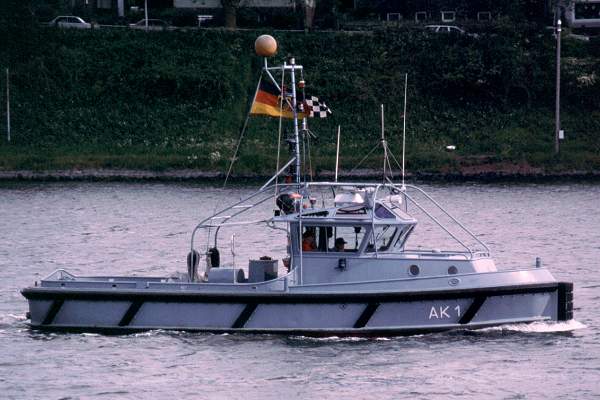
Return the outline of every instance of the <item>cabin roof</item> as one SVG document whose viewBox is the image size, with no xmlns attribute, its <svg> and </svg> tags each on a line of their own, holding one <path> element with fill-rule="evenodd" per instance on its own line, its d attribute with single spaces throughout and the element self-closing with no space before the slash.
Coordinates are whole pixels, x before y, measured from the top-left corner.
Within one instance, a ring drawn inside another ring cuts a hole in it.
<svg viewBox="0 0 600 400">
<path fill-rule="evenodd" d="M 292 213 L 275 217 L 274 220 L 278 222 L 286 222 L 291 223 L 296 222 L 301 218 L 304 223 L 311 223 L 333 225 L 338 223 L 344 225 L 349 223 L 360 224 L 371 224 L 373 213 L 374 211 L 374 224 L 397 225 L 417 224 L 417 221 L 399 208 L 391 208 L 378 201 L 372 209 L 367 206 L 354 206 L 350 207 L 346 206 L 318 208 L 318 207 L 303 209 L 301 213 Z"/>
</svg>

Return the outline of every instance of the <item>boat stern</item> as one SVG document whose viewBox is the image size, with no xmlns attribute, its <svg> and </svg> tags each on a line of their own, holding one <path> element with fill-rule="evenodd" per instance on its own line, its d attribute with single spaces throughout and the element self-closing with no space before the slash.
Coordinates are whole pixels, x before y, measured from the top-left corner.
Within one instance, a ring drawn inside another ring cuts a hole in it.
<svg viewBox="0 0 600 400">
<path fill-rule="evenodd" d="M 557 301 L 557 321 L 567 321 L 573 319 L 573 282 L 558 282 Z"/>
</svg>

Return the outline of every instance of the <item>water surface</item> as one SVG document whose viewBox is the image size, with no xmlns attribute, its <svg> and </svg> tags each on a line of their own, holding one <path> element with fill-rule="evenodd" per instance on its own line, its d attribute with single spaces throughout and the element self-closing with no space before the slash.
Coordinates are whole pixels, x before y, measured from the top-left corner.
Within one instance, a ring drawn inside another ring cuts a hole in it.
<svg viewBox="0 0 600 400">
<path fill-rule="evenodd" d="M 78 183 L 0 184 L 0 398 L 17 399 L 209 398 L 213 399 L 347 398 L 475 399 L 600 398 L 600 315 L 598 308 L 600 297 L 600 185 L 585 184 L 432 185 L 424 187 L 489 245 L 500 269 L 533 266 L 537 255 L 559 280 L 575 282 L 575 323 L 514 325 L 476 331 L 375 339 L 339 338 L 318 339 L 267 335 L 220 335 L 160 331 L 118 336 L 41 333 L 27 329 L 24 318 L 28 305 L 18 291 L 61 267 L 81 275 L 167 275 L 184 270 L 190 233 L 197 222 L 223 204 L 251 192 L 252 188 L 236 187 L 225 190 L 209 186 L 186 184 Z M 252 232 L 252 237 L 239 237 L 240 246 L 249 240 L 264 244 L 253 249 L 254 254 L 280 251 L 281 245 L 262 233 Z M 435 238 L 422 226 L 424 240 Z"/>
</svg>

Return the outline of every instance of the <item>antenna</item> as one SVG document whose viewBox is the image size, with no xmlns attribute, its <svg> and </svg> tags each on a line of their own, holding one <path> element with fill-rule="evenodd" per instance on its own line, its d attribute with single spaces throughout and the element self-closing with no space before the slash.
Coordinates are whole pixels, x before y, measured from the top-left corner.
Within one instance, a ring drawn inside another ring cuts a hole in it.
<svg viewBox="0 0 600 400">
<path fill-rule="evenodd" d="M 404 101 L 403 122 L 403 133 L 402 156 L 402 187 L 404 190 L 405 186 L 405 150 L 406 128 L 406 119 L 407 97 L 407 73 L 405 73 Z"/>
<path fill-rule="evenodd" d="M 387 152 L 387 146 L 385 136 L 384 114 L 384 106 L 385 105 L 381 104 L 381 141 L 384 153 L 383 166 L 383 179 L 385 182 L 386 174 L 386 165 L 388 157 Z"/>
</svg>

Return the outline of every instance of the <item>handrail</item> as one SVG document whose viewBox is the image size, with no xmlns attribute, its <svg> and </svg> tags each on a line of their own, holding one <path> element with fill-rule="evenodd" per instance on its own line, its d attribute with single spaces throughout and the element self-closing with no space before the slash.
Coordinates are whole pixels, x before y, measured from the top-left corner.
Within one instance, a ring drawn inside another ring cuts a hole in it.
<svg viewBox="0 0 600 400">
<path fill-rule="evenodd" d="M 199 225 L 199 228 L 218 228 L 232 226 L 239 226 L 256 224 L 260 223 L 264 223 L 268 224 L 272 219 L 262 219 L 258 220 L 248 221 L 233 222 L 229 222 L 218 224 L 205 224 Z"/>
<path fill-rule="evenodd" d="M 66 277 L 68 281 L 69 280 L 76 280 L 76 276 L 66 271 L 65 269 L 60 268 L 55 270 L 44 278 L 42 278 L 42 281 L 47 280 L 62 280 Z M 55 275 L 58 275 L 58 277 L 53 279 L 51 278 Z"/>
<path fill-rule="evenodd" d="M 215 248 L 216 246 L 216 238 L 221 227 L 225 225 L 229 220 L 245 212 L 251 208 L 244 207 L 239 211 L 235 213 L 234 213 L 222 223 L 218 226 L 217 225 L 216 230 L 214 234 L 215 236 Z M 255 203 L 252 208 L 265 202 L 273 197 L 273 195 L 270 195 Z"/>
<path fill-rule="evenodd" d="M 400 187 L 392 182 L 387 183 L 359 182 L 350 183 L 346 182 L 305 182 L 299 187 L 296 183 L 280 184 L 276 185 L 272 183 L 281 172 L 281 170 L 257 191 L 243 198 L 239 201 L 229 206 L 224 208 L 198 223 L 193 230 L 190 244 L 191 250 L 194 250 L 194 239 L 199 229 L 210 228 L 216 228 L 214 233 L 207 238 L 209 243 L 213 235 L 216 244 L 219 228 L 226 226 L 237 226 L 260 223 L 264 222 L 268 224 L 274 220 L 272 218 L 250 221 L 230 223 L 230 220 L 278 195 L 283 190 L 289 188 L 301 193 L 301 204 L 308 198 L 310 187 L 339 187 L 370 188 L 375 189 L 370 194 L 375 202 L 380 191 L 385 188 L 391 192 L 398 191 L 404 196 L 406 205 L 410 201 L 459 244 L 467 250 L 471 257 L 480 253 L 485 253 L 489 255 L 490 251 L 486 244 L 447 211 L 435 200 L 422 189 L 413 185 L 404 185 Z M 424 196 L 432 204 L 480 245 L 484 248 L 485 252 L 470 247 L 452 232 L 439 220 L 414 198 L 407 193 L 407 188 L 413 189 Z M 298 211 L 300 229 L 301 229 L 304 211 L 301 207 Z M 374 234 L 375 216 L 373 211 L 371 218 L 372 235 Z M 272 187 L 279 187 L 278 191 L 274 193 Z M 300 266 L 302 263 L 302 253 L 300 249 Z M 221 219 L 222 221 L 215 223 L 214 219 Z M 236 212 L 222 215 L 231 210 Z M 292 158 L 286 165 L 293 163 Z M 302 267 L 298 273 L 302 274 Z M 258 201 L 252 199 L 259 197 Z M 375 253 L 378 257 L 377 248 Z M 300 275 L 299 280 L 303 280 Z"/>
<path fill-rule="evenodd" d="M 206 222 L 218 218 L 222 218 L 226 221 L 245 212 L 252 208 L 243 208 L 236 213 L 231 214 L 233 215 L 222 216 L 220 215 L 238 206 L 244 204 L 249 200 L 254 198 L 268 191 L 273 185 L 270 185 L 257 191 L 235 203 L 224 208 L 203 220 L 196 225 L 192 232 L 191 239 L 191 250 L 195 249 L 194 248 L 194 238 L 198 230 L 201 229 Z M 265 199 L 258 203 L 252 204 L 255 206 L 273 197 L 274 195 L 273 193 L 269 193 L 269 196 Z"/>
<path fill-rule="evenodd" d="M 267 187 L 283 172 L 296 160 L 296 157 L 292 157 L 280 170 L 276 172 L 277 173 L 263 185 L 260 189 L 261 190 Z"/>
<path fill-rule="evenodd" d="M 405 196 L 410 200 L 423 212 L 441 228 L 461 245 L 470 253 L 471 257 L 473 256 L 473 251 L 464 243 L 452 233 L 440 222 L 432 215 L 428 212 L 415 200 L 409 195 L 405 192 Z"/>
<path fill-rule="evenodd" d="M 490 254 L 490 250 L 484 242 L 482 241 L 474 234 L 459 221 L 455 218 L 449 213 L 438 203 L 430 196 L 424 191 L 418 187 L 413 185 L 406 185 L 406 187 L 410 187 L 420 192 L 436 206 L 447 216 L 454 222 L 459 226 L 485 249 Z"/>
</svg>

